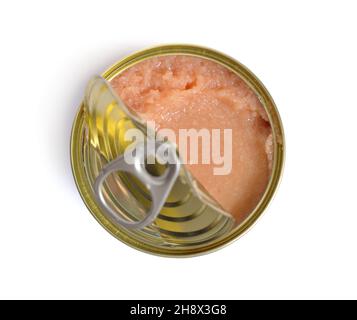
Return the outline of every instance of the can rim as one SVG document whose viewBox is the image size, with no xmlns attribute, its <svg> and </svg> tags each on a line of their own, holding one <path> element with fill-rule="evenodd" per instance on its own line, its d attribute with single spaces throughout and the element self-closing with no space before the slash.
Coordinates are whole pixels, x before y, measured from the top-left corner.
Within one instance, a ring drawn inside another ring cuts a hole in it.
<svg viewBox="0 0 357 320">
<path fill-rule="evenodd" d="M 195 56 L 211 60 L 220 64 L 229 69 L 242 78 L 251 89 L 255 92 L 263 106 L 267 112 L 272 129 L 274 146 L 274 153 L 271 177 L 264 193 L 258 204 L 245 220 L 236 227 L 226 236 L 219 240 L 205 246 L 194 248 L 187 248 L 180 250 L 172 250 L 168 248 L 159 248 L 146 243 L 142 243 L 130 237 L 121 230 L 116 228 L 101 214 L 98 206 L 95 202 L 89 183 L 86 180 L 83 165 L 80 161 L 80 155 L 79 144 L 81 137 L 81 129 L 84 121 L 83 116 L 83 101 L 80 105 L 74 120 L 70 141 L 70 151 L 72 171 L 77 188 L 84 202 L 88 209 L 94 217 L 110 234 L 122 242 L 130 246 L 143 252 L 166 257 L 191 257 L 211 253 L 230 244 L 246 234 L 262 215 L 273 197 L 281 180 L 285 156 L 285 140 L 283 127 L 278 110 L 273 100 L 268 91 L 262 83 L 249 69 L 239 62 L 231 57 L 225 54 L 210 48 L 195 45 L 185 44 L 167 44 L 165 45 L 155 46 L 142 50 L 133 53 L 116 62 L 102 74 L 103 78 L 109 81 L 114 78 L 117 74 L 139 62 L 156 56 L 171 55 L 188 55 Z"/>
</svg>

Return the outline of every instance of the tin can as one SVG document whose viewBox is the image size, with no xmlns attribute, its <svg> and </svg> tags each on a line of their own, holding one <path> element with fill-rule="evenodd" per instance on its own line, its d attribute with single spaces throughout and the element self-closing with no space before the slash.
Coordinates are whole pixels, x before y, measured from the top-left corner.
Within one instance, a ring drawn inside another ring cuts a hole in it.
<svg viewBox="0 0 357 320">
<path fill-rule="evenodd" d="M 173 187 L 156 219 L 142 228 L 131 228 L 118 224 L 107 212 L 119 213 L 130 220 L 145 219 L 145 213 L 153 200 L 148 190 L 132 175 L 119 175 L 108 178 L 101 197 L 109 203 L 105 209 L 95 194 L 97 178 L 108 163 L 115 160 L 123 146 L 119 135 L 132 126 L 145 130 L 144 125 L 118 101 L 113 104 L 111 90 L 99 79 L 92 82 L 74 120 L 71 139 L 71 163 L 76 184 L 83 200 L 91 213 L 103 227 L 115 237 L 128 245 L 145 252 L 164 256 L 185 257 L 211 252 L 237 239 L 251 227 L 267 207 L 277 187 L 282 173 L 284 154 L 284 140 L 282 124 L 276 107 L 273 100 L 264 86 L 247 68 L 229 56 L 208 48 L 190 45 L 163 45 L 137 52 L 119 61 L 102 74 L 103 79 L 109 81 L 125 70 L 138 63 L 150 58 L 167 55 L 188 55 L 211 60 L 222 65 L 236 74 L 254 91 L 267 113 L 272 130 L 274 155 L 269 183 L 259 203 L 243 222 L 235 225 L 231 218 L 216 206 L 194 183 L 184 168 L 181 169 Z M 118 122 L 121 129 L 116 131 Z"/>
</svg>

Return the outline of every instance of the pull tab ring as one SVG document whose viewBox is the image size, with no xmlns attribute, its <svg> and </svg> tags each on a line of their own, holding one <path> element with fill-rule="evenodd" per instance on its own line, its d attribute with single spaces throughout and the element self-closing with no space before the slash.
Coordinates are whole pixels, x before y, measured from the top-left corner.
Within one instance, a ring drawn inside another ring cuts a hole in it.
<svg viewBox="0 0 357 320">
<path fill-rule="evenodd" d="M 121 155 L 109 163 L 101 170 L 94 183 L 94 191 L 95 197 L 106 215 L 112 220 L 126 228 L 133 229 L 141 229 L 151 224 L 158 216 L 175 182 L 180 170 L 181 163 L 179 158 L 176 153 L 176 149 L 173 145 L 166 142 L 156 141 L 150 145 L 154 148 L 145 147 L 144 143 L 138 143 L 135 147 L 135 153 L 134 162 L 130 163 L 125 160 L 125 156 Z M 147 188 L 151 195 L 152 201 L 151 206 L 145 218 L 139 221 L 129 221 L 121 218 L 119 214 L 109 206 L 105 199 L 102 186 L 107 177 L 114 172 L 126 172 L 132 174 L 140 180 Z M 165 172 L 159 176 L 154 176 L 149 173 L 145 166 L 146 160 L 148 155 L 155 155 L 156 149 L 164 144 L 168 157 L 167 166 Z"/>
</svg>

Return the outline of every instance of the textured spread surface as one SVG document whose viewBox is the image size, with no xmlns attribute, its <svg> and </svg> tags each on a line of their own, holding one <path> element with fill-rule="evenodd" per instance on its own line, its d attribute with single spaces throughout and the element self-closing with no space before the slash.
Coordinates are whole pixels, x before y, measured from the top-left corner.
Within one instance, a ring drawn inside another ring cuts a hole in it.
<svg viewBox="0 0 357 320">
<path fill-rule="evenodd" d="M 157 129 L 168 128 L 174 130 L 178 135 L 179 129 L 222 129 L 232 129 L 232 172 L 227 175 L 213 175 L 213 169 L 217 164 L 187 164 L 187 167 L 193 175 L 205 188 L 212 197 L 217 200 L 224 209 L 229 212 L 239 221 L 252 211 L 260 199 L 268 183 L 272 158 L 272 143 L 271 128 L 265 110 L 252 90 L 235 74 L 217 63 L 204 59 L 195 57 L 178 55 L 153 58 L 139 63 L 123 72 L 111 81 L 112 86 L 128 107 L 136 111 L 143 119 L 155 121 Z M 223 153 L 223 132 L 221 138 L 221 153 Z"/>
</svg>

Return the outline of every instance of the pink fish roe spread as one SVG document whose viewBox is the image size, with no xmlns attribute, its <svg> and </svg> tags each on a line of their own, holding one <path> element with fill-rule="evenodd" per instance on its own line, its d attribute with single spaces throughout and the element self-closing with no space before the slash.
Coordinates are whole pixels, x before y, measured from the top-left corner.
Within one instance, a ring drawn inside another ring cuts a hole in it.
<svg viewBox="0 0 357 320">
<path fill-rule="evenodd" d="M 266 112 L 255 94 L 244 81 L 231 71 L 217 63 L 203 58 L 181 55 L 152 58 L 136 64 L 115 77 L 111 82 L 113 88 L 126 104 L 130 108 L 137 112 L 143 119 L 155 121 L 157 128 L 166 128 L 174 130 L 178 134 L 179 129 L 222 129 L 232 129 L 232 169 L 229 175 L 213 175 L 215 164 L 186 164 L 187 168 L 196 179 L 203 185 L 206 190 L 224 209 L 235 217 L 237 222 L 241 221 L 255 208 L 267 186 L 270 175 L 273 152 L 273 144 L 270 124 Z"/>
</svg>

